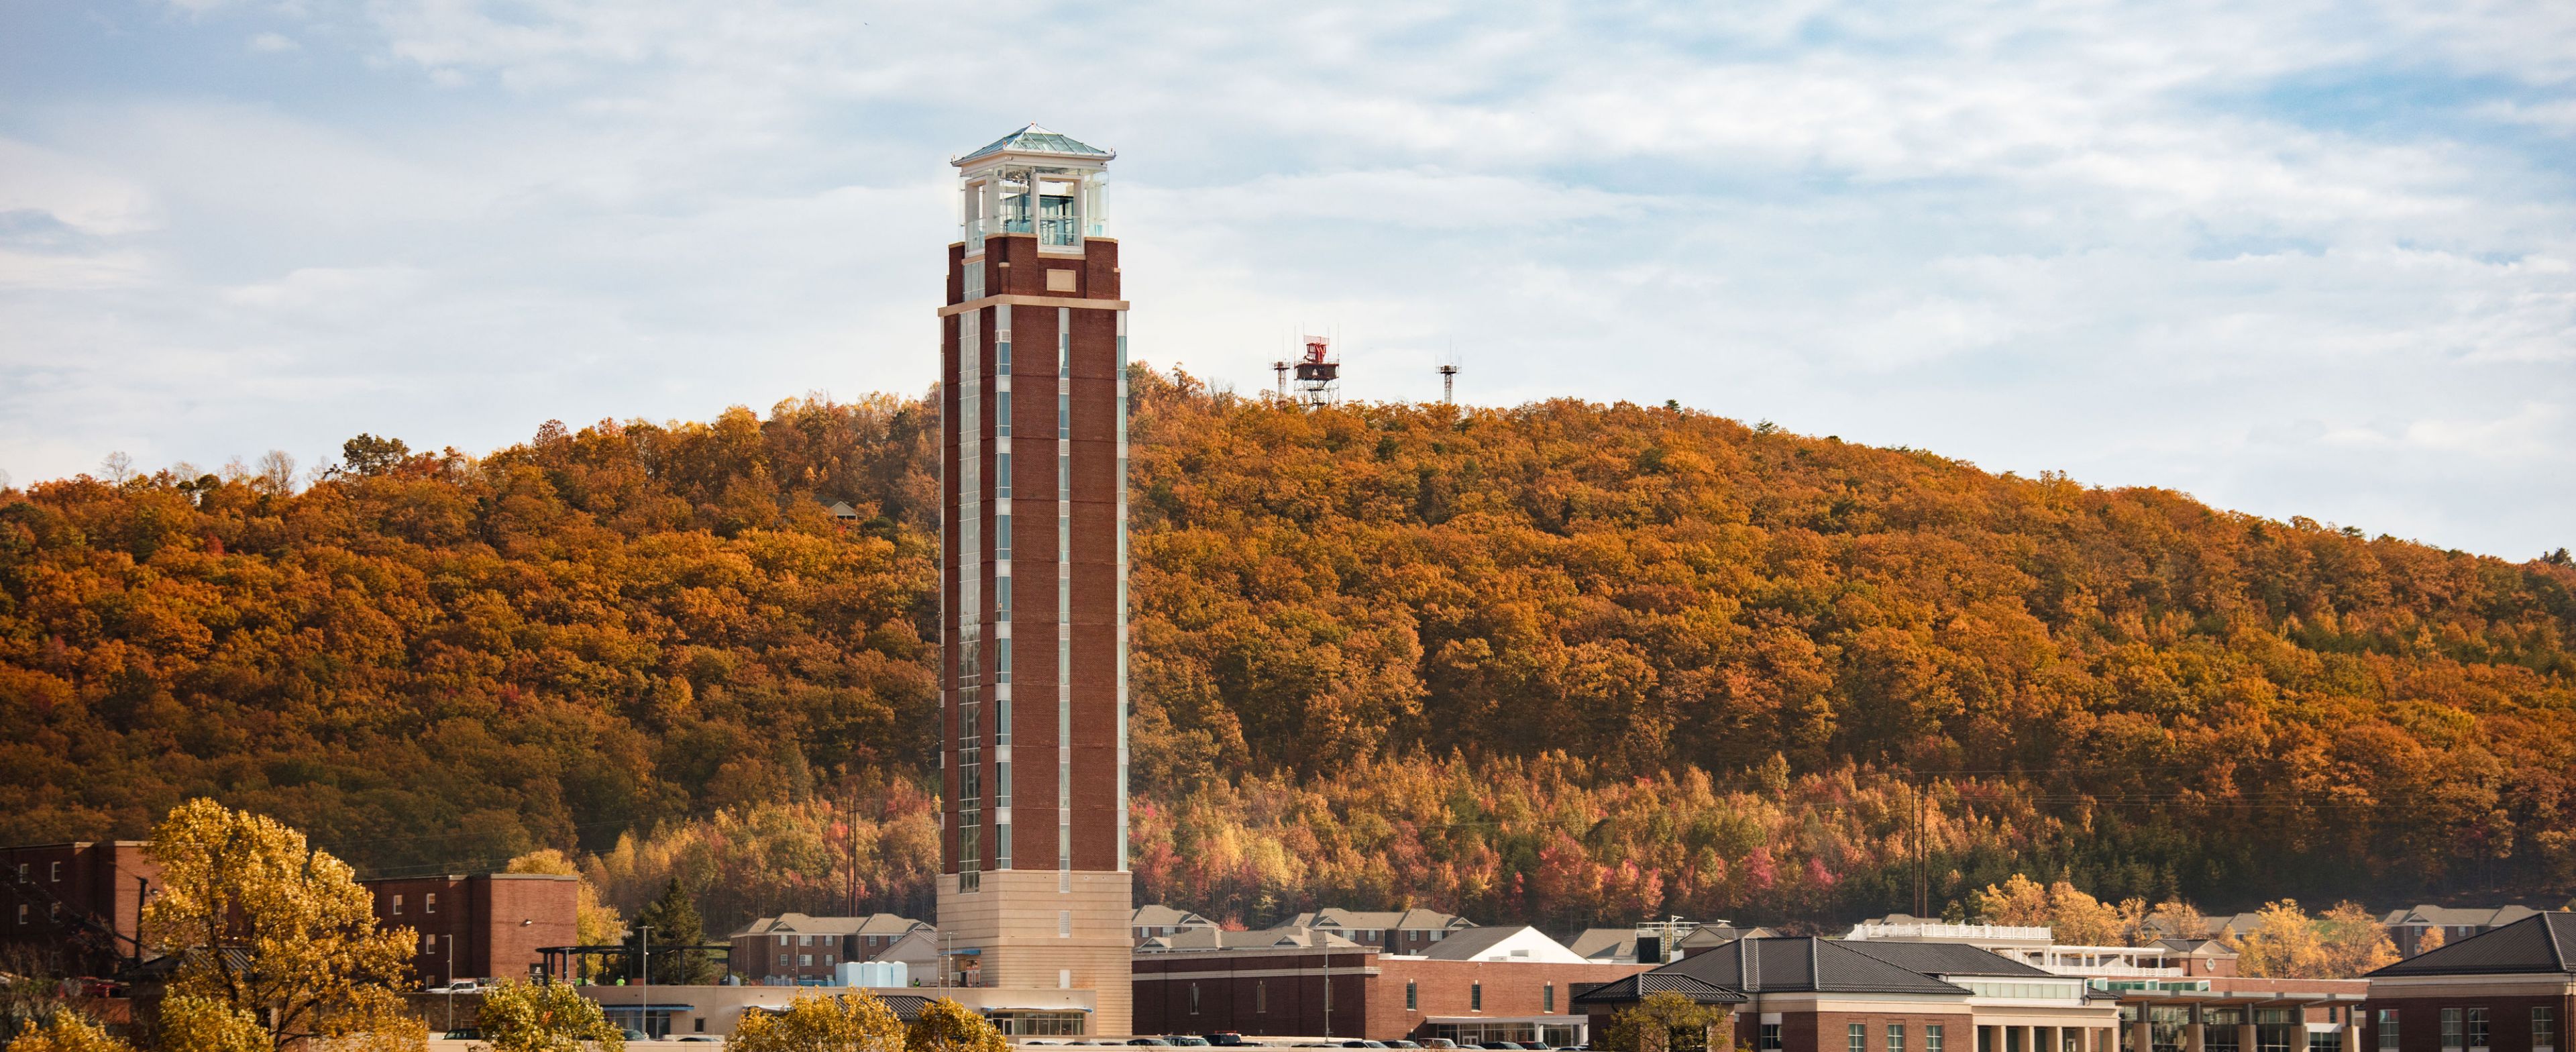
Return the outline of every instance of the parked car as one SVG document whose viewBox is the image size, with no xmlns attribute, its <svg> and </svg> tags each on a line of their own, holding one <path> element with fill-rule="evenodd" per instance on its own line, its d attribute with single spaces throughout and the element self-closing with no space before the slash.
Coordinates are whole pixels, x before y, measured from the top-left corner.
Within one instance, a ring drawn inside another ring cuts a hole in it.
<svg viewBox="0 0 2576 1052">
<path fill-rule="evenodd" d="M 1455 1042 L 1448 1039 L 1436 1038 L 1430 1038 L 1423 1041 L 1421 1047 L 1434 1050 L 1450 1050 L 1458 1048 Z"/>
<path fill-rule="evenodd" d="M 1373 1040 L 1362 1040 L 1343 1041 L 1340 1047 L 1362 1049 L 1384 1049 L 1388 1047 L 1384 1043 Z"/>
<path fill-rule="evenodd" d="M 1248 1045 L 1243 1036 L 1237 1032 L 1214 1032 L 1203 1035 L 1205 1041 L 1209 1046 L 1238 1047 Z"/>
<path fill-rule="evenodd" d="M 450 1029 L 444 1033 L 443 1039 L 451 1040 L 480 1041 L 481 1037 L 479 1030 L 471 1028 Z"/>
<path fill-rule="evenodd" d="M 640 1031 L 632 1028 L 627 1028 L 622 1031 L 623 1040 L 631 1042 L 648 1040 L 647 1035 Z"/>
<path fill-rule="evenodd" d="M 702 1035 L 691 1035 L 679 1038 L 680 1041 L 687 1042 L 714 1042 L 719 1040 L 719 1039 Z"/>
<path fill-rule="evenodd" d="M 1387 1047 L 1394 1049 L 1420 1049 L 1426 1046 L 1407 1040 L 1398 1040 L 1386 1043 Z"/>
<path fill-rule="evenodd" d="M 462 978 L 453 980 L 442 986 L 428 988 L 423 992 L 432 993 L 466 993 L 481 992 L 483 987 L 479 979 Z"/>
<path fill-rule="evenodd" d="M 1164 1046 L 1168 1043 L 1161 1039 L 1152 1037 L 1136 1037 L 1128 1040 L 1126 1044 L 1132 1046 Z"/>
</svg>

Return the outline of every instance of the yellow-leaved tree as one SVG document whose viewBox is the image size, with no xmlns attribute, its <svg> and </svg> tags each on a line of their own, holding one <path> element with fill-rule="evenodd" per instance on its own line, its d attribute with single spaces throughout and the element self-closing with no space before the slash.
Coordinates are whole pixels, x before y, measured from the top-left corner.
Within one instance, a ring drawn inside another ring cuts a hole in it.
<svg viewBox="0 0 2576 1052">
<path fill-rule="evenodd" d="M 2329 909 L 2319 920 L 2328 977 L 2353 978 L 2396 962 L 2398 958 L 2394 942 L 2376 917 L 2357 903 L 2344 901 Z"/>
<path fill-rule="evenodd" d="M 941 998 L 925 1006 L 905 1036 L 905 1052 L 1009 1052 L 1009 1041 L 987 1020 L 952 999 Z"/>
<path fill-rule="evenodd" d="M 906 1028 L 884 1002 L 869 994 L 861 993 L 838 997 L 811 995 L 798 996 L 783 1012 L 746 1011 L 726 1042 L 729 1052 L 904 1052 L 908 1037 Z"/>
<path fill-rule="evenodd" d="M 2042 926 L 2051 923 L 2051 914 L 2048 890 L 2024 875 L 2016 873 L 2000 887 L 1989 885 L 1986 889 L 1971 896 L 1970 910 L 1992 924 L 2019 926 Z"/>
<path fill-rule="evenodd" d="M 2238 954 L 2241 975 L 2271 978 L 2325 978 L 2331 970 L 2325 945 L 2317 926 L 2295 900 L 2283 899 L 2266 904 L 2259 912 L 2259 925 L 2239 939 L 2233 948 Z"/>
<path fill-rule="evenodd" d="M 6 1046 L 6 1052 L 135 1052 L 131 1045 L 106 1033 L 104 1029 L 76 1012 L 63 1010 L 56 1012 L 48 1023 L 18 1036 Z"/>
<path fill-rule="evenodd" d="M 1729 1014 L 1724 1010 L 1703 1006 L 1678 993 L 1662 992 L 1644 996 L 1638 1003 L 1615 1014 L 1594 1046 L 1611 1052 L 1704 1052 L 1709 1048 L 1712 1029 L 1725 1030 Z"/>
<path fill-rule="evenodd" d="M 159 1010 L 160 1040 L 156 1047 L 157 1052 L 264 1052 L 271 1047 L 269 1034 L 252 1013 L 207 997 L 180 994 L 164 997 Z"/>
<path fill-rule="evenodd" d="M 563 983 L 535 984 L 503 982 L 485 992 L 477 1025 L 486 1044 L 475 1047 L 493 1052 L 577 1052 L 587 1047 L 600 1052 L 621 1052 L 624 1046 L 624 1031 L 609 1023 L 599 1003 L 581 995 L 575 986 Z"/>
<path fill-rule="evenodd" d="M 2054 941 L 2059 944 L 2100 946 L 2116 944 L 2123 937 L 2124 919 L 2120 908 L 2100 901 L 2067 881 L 2059 880 L 2049 887 L 2049 916 L 2046 922 L 2052 929 Z"/>
<path fill-rule="evenodd" d="M 367 892 L 357 884 L 347 863 L 310 847 L 301 833 L 269 817 L 235 811 L 202 797 L 179 805 L 155 828 L 148 853 L 162 868 L 163 891 L 143 911 L 146 938 L 179 961 L 168 994 L 181 1010 L 161 1022 L 162 1043 L 199 1052 L 231 1052 L 244 1042 L 243 1019 L 260 1034 L 259 1047 L 274 1050 L 312 1038 L 384 1037 L 401 1012 L 395 990 L 411 981 L 411 929 L 378 927 Z"/>
</svg>

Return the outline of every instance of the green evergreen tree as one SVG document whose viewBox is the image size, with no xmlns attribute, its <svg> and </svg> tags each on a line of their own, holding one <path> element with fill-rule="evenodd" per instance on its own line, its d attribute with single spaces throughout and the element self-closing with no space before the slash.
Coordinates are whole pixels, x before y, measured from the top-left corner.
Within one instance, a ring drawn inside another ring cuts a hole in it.
<svg viewBox="0 0 2576 1052">
<path fill-rule="evenodd" d="M 640 911 L 624 943 L 632 949 L 649 950 L 651 983 L 659 985 L 704 985 L 713 983 L 718 971 L 702 950 L 692 948 L 706 942 L 702 921 L 693 898 L 675 875 L 662 893 Z M 637 968 L 630 963 L 628 975 L 637 975 Z M 651 943 L 642 942 L 649 927 Z"/>
</svg>

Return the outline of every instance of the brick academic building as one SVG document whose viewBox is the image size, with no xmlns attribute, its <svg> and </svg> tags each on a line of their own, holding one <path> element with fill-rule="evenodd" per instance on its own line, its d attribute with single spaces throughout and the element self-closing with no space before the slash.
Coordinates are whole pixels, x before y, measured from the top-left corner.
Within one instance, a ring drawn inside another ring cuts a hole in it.
<svg viewBox="0 0 2576 1052">
<path fill-rule="evenodd" d="M 32 950 L 65 976 L 113 977 L 137 957 L 136 939 L 142 907 L 161 892 L 160 867 L 145 855 L 145 841 L 98 841 L 0 847 L 0 946 Z M 423 984 L 441 984 L 449 978 L 531 978 L 542 960 L 537 948 L 574 943 L 579 879 L 570 875 L 486 874 L 362 880 L 380 924 L 413 928 L 418 933 L 413 964 Z"/>
<path fill-rule="evenodd" d="M 1278 936 L 1272 945 L 1139 952 L 1132 960 L 1136 1034 L 1186 1034 L 1233 1031 L 1247 1035 L 1383 1039 L 1443 1037 L 1466 1042 L 1493 1039 L 1575 1044 L 1584 1040 L 1587 1020 L 1571 1008 L 1575 992 L 1640 972 L 1645 964 L 1587 962 L 1560 948 L 1522 958 L 1481 956 L 1479 948 L 1528 929 L 1470 929 L 1445 938 L 1429 956 L 1394 955 L 1322 932 Z M 1226 933 L 1237 937 L 1274 933 Z"/>
<path fill-rule="evenodd" d="M 2428 951 L 2370 973 L 2363 1019 L 2368 1032 L 2362 1046 L 2382 1052 L 2556 1052 L 2567 1048 L 2566 1027 L 2576 1012 L 2576 913 L 2539 913 Z"/>
</svg>

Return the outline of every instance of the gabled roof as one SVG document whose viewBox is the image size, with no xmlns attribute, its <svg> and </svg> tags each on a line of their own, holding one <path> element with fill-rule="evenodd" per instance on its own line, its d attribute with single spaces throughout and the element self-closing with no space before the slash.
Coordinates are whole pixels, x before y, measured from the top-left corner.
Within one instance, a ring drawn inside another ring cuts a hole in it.
<svg viewBox="0 0 2576 1052">
<path fill-rule="evenodd" d="M 983 147 L 957 158 L 959 163 L 1001 152 L 1025 153 L 1105 159 L 1115 157 L 1114 152 L 1091 146 L 1067 136 L 1049 131 L 1034 123 L 1031 123 Z"/>
<path fill-rule="evenodd" d="M 1604 959 L 1630 961 L 1635 960 L 1637 933 L 1633 927 L 1617 928 L 1589 928 L 1581 932 L 1567 945 L 1570 950 L 1579 956 L 1597 960 Z"/>
<path fill-rule="evenodd" d="M 1529 926 L 1495 926 L 1465 929 L 1452 934 L 1422 950 L 1420 956 L 1428 959 L 1451 960 L 1516 960 L 1526 956 L 1534 960 L 1547 959 L 1565 963 L 1568 950 Z M 1489 952 L 1497 952 L 1502 943 L 1525 937 L 1526 948 L 1509 950 L 1510 957 L 1486 956 Z"/>
<path fill-rule="evenodd" d="M 818 917 L 797 913 L 786 913 L 776 917 L 756 919 L 728 937 L 771 934 L 899 936 L 914 930 L 932 927 L 924 922 L 889 913 L 878 913 L 863 917 Z"/>
<path fill-rule="evenodd" d="M 1656 993 L 1677 993 L 1699 1004 L 1738 1004 L 1750 1000 L 1743 992 L 1713 985 L 1687 975 L 1649 971 L 1629 976 L 1584 989 L 1573 996 L 1570 1003 L 1574 1005 L 1606 1004 L 1613 1005 L 1632 1003 Z"/>
<path fill-rule="evenodd" d="M 1712 985 L 1752 992 L 1819 992 L 1969 994 L 1965 989 L 1861 952 L 1844 942 L 1810 937 L 1745 938 L 1725 947 L 1701 953 L 1653 970 L 1658 973 L 1687 975 Z"/>
<path fill-rule="evenodd" d="M 1187 927 L 1215 927 L 1215 923 L 1196 913 L 1160 904 L 1149 904 L 1135 908 L 1131 914 L 1130 927 L 1164 926 Z"/>
<path fill-rule="evenodd" d="M 2181 956 L 2203 958 L 2234 958 L 2239 955 L 2216 940 L 2200 938 L 2165 937 L 2156 940 L 2156 945 L 2164 947 L 2171 951 L 2166 957 Z"/>
<path fill-rule="evenodd" d="M 1459 930 L 1476 927 L 1473 923 L 1454 915 L 1417 907 L 1399 911 L 1357 911 L 1338 908 L 1327 908 L 1298 914 L 1286 926 L 1322 927 L 1358 930 Z"/>
<path fill-rule="evenodd" d="M 1762 938 L 1775 937 L 1778 933 L 1766 927 L 1738 927 L 1730 923 L 1721 922 L 1699 926 L 1677 941 L 1680 947 L 1694 949 L 1728 944 L 1743 938 Z"/>
<path fill-rule="evenodd" d="M 1359 944 L 1329 932 L 1304 927 L 1286 926 L 1260 931 L 1225 931 L 1212 927 L 1185 927 L 1173 935 L 1149 938 L 1137 949 L 1151 951 L 1196 951 L 1280 948 L 1365 948 Z"/>
<path fill-rule="evenodd" d="M 2023 977 L 2051 977 L 2052 973 L 1966 943 L 1872 941 L 1843 941 L 1843 946 L 1913 972 L 1929 976 Z"/>
<path fill-rule="evenodd" d="M 2576 912 L 2539 913 L 2434 949 L 2367 974 L 2371 977 L 2466 975 L 2548 974 L 2553 973 L 2576 975 Z"/>
<path fill-rule="evenodd" d="M 2517 921 L 2541 912 L 2528 907 L 2519 905 L 2457 908 L 2432 905 L 2418 905 L 2410 909 L 2393 911 L 2380 922 L 2385 926 L 2497 927 Z"/>
</svg>

